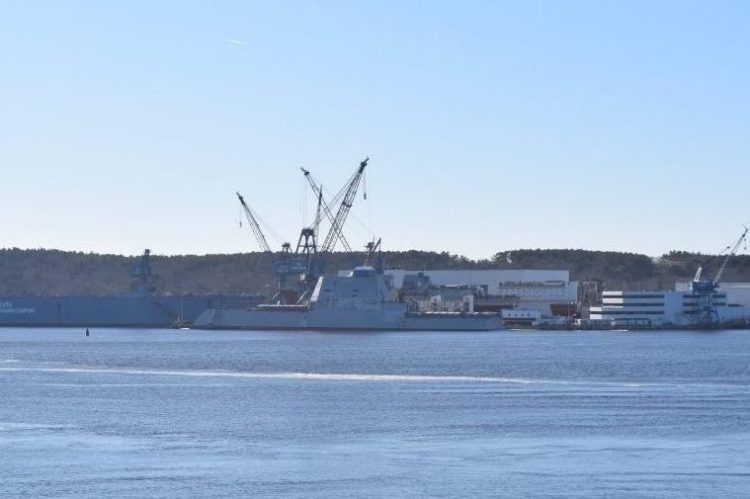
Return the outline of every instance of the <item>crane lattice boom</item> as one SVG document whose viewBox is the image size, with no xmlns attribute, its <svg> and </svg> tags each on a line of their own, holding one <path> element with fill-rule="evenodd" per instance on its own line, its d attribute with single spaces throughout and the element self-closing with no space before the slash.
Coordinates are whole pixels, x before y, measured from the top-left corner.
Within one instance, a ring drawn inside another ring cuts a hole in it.
<svg viewBox="0 0 750 499">
<path fill-rule="evenodd" d="M 721 265 L 714 279 L 713 280 L 713 284 L 717 287 L 730 259 L 735 256 L 741 245 L 746 239 L 748 232 L 748 227 L 745 227 L 743 232 L 740 237 L 732 248 L 726 256 Z"/>
<path fill-rule="evenodd" d="M 359 167 L 345 188 L 345 194 L 338 211 L 332 223 L 328 233 L 321 248 L 321 252 L 326 253 L 334 250 L 337 241 L 343 237 L 342 229 L 355 198 L 357 190 L 361 181 L 363 173 L 370 158 L 367 158 L 360 163 Z"/>
<path fill-rule="evenodd" d="M 323 212 L 333 226 L 334 221 L 335 219 L 328 204 L 323 198 L 322 186 L 316 182 L 309 171 L 303 168 L 300 168 L 315 194 L 318 198 L 318 211 L 313 226 L 317 234 L 317 229 L 322 219 L 322 216 L 320 212 L 321 208 Z M 340 239 L 346 251 L 350 252 L 352 251 L 351 247 L 342 232 L 340 235 Z"/>
<path fill-rule="evenodd" d="M 235 192 L 241 204 L 249 225 L 259 245 L 264 252 L 271 252 L 270 247 L 260 227 L 256 217 L 245 201 L 242 195 L 238 192 Z"/>
</svg>

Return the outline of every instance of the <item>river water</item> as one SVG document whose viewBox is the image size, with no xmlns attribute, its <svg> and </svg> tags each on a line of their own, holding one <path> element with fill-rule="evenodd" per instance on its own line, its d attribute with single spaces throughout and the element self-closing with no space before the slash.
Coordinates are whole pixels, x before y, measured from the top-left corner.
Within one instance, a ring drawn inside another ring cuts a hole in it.
<svg viewBox="0 0 750 499">
<path fill-rule="evenodd" d="M 89 339 L 78 329 L 0 329 L 0 497 L 321 497 L 750 497 L 750 331 L 559 332 L 423 333 L 222 332 L 170 330 L 93 330 Z"/>
</svg>

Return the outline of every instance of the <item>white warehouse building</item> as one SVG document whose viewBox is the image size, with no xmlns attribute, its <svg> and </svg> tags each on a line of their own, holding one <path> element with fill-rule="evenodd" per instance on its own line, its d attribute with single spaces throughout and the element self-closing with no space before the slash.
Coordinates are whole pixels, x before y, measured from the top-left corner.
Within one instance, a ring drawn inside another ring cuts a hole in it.
<svg viewBox="0 0 750 499">
<path fill-rule="evenodd" d="M 602 297 L 602 305 L 589 307 L 589 319 L 593 321 L 604 321 L 623 326 L 634 325 L 687 325 L 693 322 L 700 309 L 699 297 L 691 291 L 604 291 Z M 727 303 L 727 293 L 720 291 L 714 295 L 713 304 L 716 308 L 719 322 L 747 319 L 747 308 L 739 304 Z"/>
</svg>

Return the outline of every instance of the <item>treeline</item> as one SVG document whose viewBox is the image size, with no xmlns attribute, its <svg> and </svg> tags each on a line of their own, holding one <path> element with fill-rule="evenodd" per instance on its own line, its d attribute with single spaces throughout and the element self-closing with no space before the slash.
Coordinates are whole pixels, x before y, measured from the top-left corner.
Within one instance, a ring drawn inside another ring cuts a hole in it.
<svg viewBox="0 0 750 499">
<path fill-rule="evenodd" d="M 580 250 L 527 250 L 500 251 L 493 258 L 476 260 L 445 252 L 413 251 L 383 252 L 388 267 L 415 270 L 448 269 L 552 269 L 570 270 L 572 280 L 600 280 L 605 289 L 660 289 L 673 287 L 676 280 L 690 280 L 700 264 L 704 267 L 703 277 L 713 277 L 723 257 L 675 251 L 655 259 L 642 254 Z M 23 250 L 14 248 L 0 250 L 0 295 L 114 295 L 135 291 L 138 278 L 132 277 L 131 270 L 138 262 L 140 257 L 48 250 Z M 165 294 L 236 293 L 272 293 L 275 287 L 275 277 L 271 269 L 278 254 L 246 253 L 193 256 L 173 256 L 151 255 L 154 292 Z M 750 281 L 750 256 L 742 255 L 732 259 L 724 275 L 725 281 Z M 328 257 L 326 271 L 331 272 L 361 264 L 364 255 L 360 253 L 334 253 Z"/>
</svg>

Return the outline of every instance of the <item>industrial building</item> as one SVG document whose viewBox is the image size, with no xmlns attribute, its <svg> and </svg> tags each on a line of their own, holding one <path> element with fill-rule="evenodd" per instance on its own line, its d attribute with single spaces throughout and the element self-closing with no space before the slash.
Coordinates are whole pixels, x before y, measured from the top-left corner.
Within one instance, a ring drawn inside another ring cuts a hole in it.
<svg viewBox="0 0 750 499">
<path fill-rule="evenodd" d="M 678 290 L 674 291 L 603 291 L 601 306 L 589 307 L 589 320 L 606 322 L 616 326 L 662 326 L 669 325 L 682 326 L 694 324 L 698 321 L 702 311 L 703 304 L 700 295 L 690 290 Z M 712 304 L 717 314 L 717 318 L 720 323 L 735 321 L 746 320 L 748 308 L 740 304 L 728 302 L 726 293 L 722 291 L 713 295 Z"/>
<path fill-rule="evenodd" d="M 746 227 L 733 246 L 727 247 L 727 253 L 713 278 L 704 278 L 703 273 L 703 265 L 699 266 L 692 281 L 676 283 L 674 291 L 603 291 L 601 305 L 589 307 L 589 326 L 598 323 L 615 326 L 685 326 L 710 328 L 747 322 L 750 317 L 748 313 L 750 309 L 750 286 L 740 283 L 722 283 L 721 278 L 730 260 L 737 252 L 746 239 L 750 229 Z"/>
<path fill-rule="evenodd" d="M 746 282 L 724 282 L 720 284 L 720 291 L 726 295 L 726 299 L 727 303 L 731 304 L 744 306 L 750 308 L 750 283 Z M 688 281 L 686 282 L 678 282 L 674 288 L 678 291 L 682 291 L 686 292 L 691 290 L 692 286 L 692 282 Z"/>
<path fill-rule="evenodd" d="M 543 318 L 558 315 L 573 315 L 578 296 L 578 281 L 570 281 L 569 270 L 529 270 L 525 269 L 507 270 L 413 270 L 393 269 L 384 271 L 397 289 L 425 290 L 424 294 L 429 294 L 427 290 L 444 294 L 475 294 L 474 309 L 492 304 L 500 308 L 513 308 L 537 311 Z"/>
</svg>

